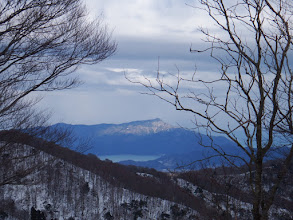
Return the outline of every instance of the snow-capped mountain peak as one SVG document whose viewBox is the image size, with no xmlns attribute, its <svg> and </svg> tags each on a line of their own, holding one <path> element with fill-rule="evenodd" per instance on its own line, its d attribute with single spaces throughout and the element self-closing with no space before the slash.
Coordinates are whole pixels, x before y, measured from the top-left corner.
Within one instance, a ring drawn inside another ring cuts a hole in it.
<svg viewBox="0 0 293 220">
<path fill-rule="evenodd" d="M 156 133 L 164 131 L 167 131 L 171 129 L 174 129 L 175 127 L 168 124 L 159 119 L 153 119 L 155 120 L 139 121 L 111 126 L 101 132 L 102 135 L 113 134 L 127 134 L 144 135 Z"/>
</svg>

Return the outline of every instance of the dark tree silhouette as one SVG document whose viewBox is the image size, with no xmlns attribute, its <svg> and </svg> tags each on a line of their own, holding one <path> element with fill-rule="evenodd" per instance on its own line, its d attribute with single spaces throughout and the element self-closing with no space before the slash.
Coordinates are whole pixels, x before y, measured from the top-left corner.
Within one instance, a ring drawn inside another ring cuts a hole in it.
<svg viewBox="0 0 293 220">
<path fill-rule="evenodd" d="M 80 0 L 67 0 L 63 1 L 53 0 L 42 0 L 38 1 L 28 0 L 13 1 L 3 0 L 0 5 L 0 88 L 1 92 L 0 99 L 0 128 L 3 129 L 19 126 L 21 121 L 28 118 L 33 114 L 27 109 L 34 104 L 34 101 L 23 100 L 30 92 L 39 91 L 50 91 L 70 88 L 79 83 L 78 80 L 69 76 L 80 64 L 95 64 L 111 56 L 116 51 L 116 43 L 112 41 L 106 27 L 102 25 L 100 20 L 89 22 L 86 11 Z"/>
<path fill-rule="evenodd" d="M 79 84 L 79 80 L 70 75 L 82 64 L 97 64 L 112 55 L 116 49 L 116 45 L 106 27 L 102 24 L 100 19 L 90 22 L 87 16 L 86 9 L 81 0 L 66 0 L 62 1 L 56 0 L 1 0 L 0 5 L 0 121 L 0 131 L 13 129 L 27 132 L 36 137 L 43 137 L 56 143 L 61 143 L 69 140 L 70 133 L 66 131 L 44 129 L 50 115 L 36 110 L 35 105 L 37 101 L 28 96 L 35 91 L 51 91 L 71 88 Z M 0 169 L 5 178 L 1 178 L 0 185 L 11 183 L 34 171 L 38 167 L 31 167 L 23 170 L 24 166 L 9 175 L 5 167 L 9 162 L 17 160 L 21 162 L 26 158 L 36 156 L 40 152 L 34 151 L 20 159 L 13 151 L 16 139 L 22 135 L 18 132 L 10 132 L 7 137 L 4 131 L 1 135 L 0 150 Z"/>
<path fill-rule="evenodd" d="M 214 33 L 210 30 L 201 28 L 205 41 L 210 46 L 203 50 L 191 48 L 191 52 L 201 54 L 207 52 L 220 65 L 219 74 L 210 80 L 200 77 L 196 73 L 188 78 L 183 78 L 180 74 L 172 75 L 175 79 L 175 86 L 168 83 L 158 71 L 156 80 L 148 79 L 138 82 L 130 80 L 141 84 L 148 89 L 150 95 L 154 95 L 171 104 L 178 110 L 192 113 L 195 117 L 195 124 L 207 133 L 211 140 L 207 147 L 214 149 L 229 165 L 236 166 L 235 159 L 248 167 L 250 189 L 253 200 L 253 207 L 252 214 L 254 219 L 268 219 L 270 209 L 274 201 L 278 189 L 288 170 L 293 154 L 292 135 L 293 131 L 292 102 L 292 87 L 293 77 L 291 65 L 292 43 L 292 30 L 293 26 L 292 17 L 292 2 L 284 0 L 241 0 L 237 1 L 219 0 L 200 0 L 198 6 L 190 6 L 200 10 L 204 10 L 214 23 L 218 32 Z M 271 150 L 278 150 L 281 155 L 279 159 L 281 166 L 274 174 L 277 178 L 273 181 L 268 189 L 264 187 L 263 163 L 270 158 Z M 221 147 L 214 145 L 212 135 L 221 134 L 233 141 L 243 156 L 226 153 Z M 191 85 L 187 88 L 196 88 L 188 91 L 180 86 L 187 83 Z"/>
</svg>

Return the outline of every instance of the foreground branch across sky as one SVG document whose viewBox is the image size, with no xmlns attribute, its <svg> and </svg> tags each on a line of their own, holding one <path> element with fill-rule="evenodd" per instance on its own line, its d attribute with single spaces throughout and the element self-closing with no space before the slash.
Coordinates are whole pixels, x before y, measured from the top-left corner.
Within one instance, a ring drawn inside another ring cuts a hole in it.
<svg viewBox="0 0 293 220">
<path fill-rule="evenodd" d="M 46 0 L 36 1 L 27 0 L 17 1 L 12 1 L 2 0 L 0 6 L 0 88 L 1 92 L 0 99 L 0 113 L 1 129 L 13 128 L 14 117 L 21 115 L 25 117 L 28 107 L 34 104 L 34 102 L 24 100 L 31 92 L 38 91 L 50 91 L 70 88 L 77 84 L 78 80 L 69 76 L 80 64 L 96 64 L 112 55 L 116 49 L 116 43 L 111 40 L 111 36 L 99 19 L 93 22 L 89 22 L 85 8 L 80 0 L 50 1 Z"/>
<path fill-rule="evenodd" d="M 194 113 L 195 122 L 198 127 L 205 130 L 208 135 L 219 134 L 224 135 L 236 143 L 237 147 L 247 155 L 242 159 L 249 169 L 251 195 L 253 199 L 253 207 L 252 214 L 255 220 L 262 219 L 268 219 L 270 209 L 274 202 L 274 198 L 292 160 L 293 155 L 292 140 L 292 86 L 293 76 L 291 67 L 292 39 L 292 30 L 293 26 L 292 15 L 292 6 L 289 1 L 279 0 L 270 1 L 264 0 L 242 0 L 238 1 L 218 0 L 200 0 L 196 6 L 190 6 L 200 10 L 204 10 L 217 27 L 216 32 L 203 28 L 199 29 L 205 37 L 205 42 L 210 46 L 202 51 L 191 47 L 191 52 L 198 53 L 207 52 L 219 65 L 220 71 L 213 80 L 200 79 L 196 74 L 187 79 L 182 77 L 179 70 L 177 75 L 173 75 L 175 84 L 169 84 L 164 81 L 164 75 L 158 71 L 156 80 L 146 78 L 144 81 L 129 80 L 140 84 L 147 88 L 150 95 L 154 95 L 171 104 L 178 110 Z M 280 161 L 284 166 L 275 173 L 275 179 L 270 189 L 263 189 L 263 167 L 266 160 L 270 159 L 269 153 L 272 149 L 284 154 Z M 229 155 L 211 143 L 211 147 L 230 164 L 234 166 L 233 159 L 238 155 Z M 182 87 L 182 83 L 187 84 L 196 89 L 187 91 Z"/>
</svg>

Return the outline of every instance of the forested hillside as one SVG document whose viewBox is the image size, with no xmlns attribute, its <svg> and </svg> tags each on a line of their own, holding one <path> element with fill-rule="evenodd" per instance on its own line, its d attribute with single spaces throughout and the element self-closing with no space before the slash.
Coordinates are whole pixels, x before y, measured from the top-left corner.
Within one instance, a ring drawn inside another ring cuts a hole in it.
<svg viewBox="0 0 293 220">
<path fill-rule="evenodd" d="M 17 132 L 1 133 L 1 137 L 3 150 L 1 156 L 4 169 L 1 169 L 1 194 L 1 208 L 0 213 L 2 219 L 28 219 L 32 216 L 38 215 L 40 219 L 173 219 L 236 219 L 251 219 L 252 200 L 248 192 L 248 180 L 245 168 L 241 171 L 233 168 L 222 167 L 215 169 L 207 169 L 176 173 L 159 172 L 153 169 L 141 168 L 133 166 L 125 166 L 107 161 L 102 161 L 93 155 L 84 155 L 63 147 Z M 287 176 L 285 182 L 281 187 L 270 213 L 271 219 L 289 219 L 293 217 L 292 202 L 293 192 L 292 185 L 292 170 Z M 271 169 L 278 169 L 278 161 L 267 162 L 265 178 L 267 184 L 276 177 L 269 174 Z M 6 141 L 12 136 L 15 142 L 5 146 Z"/>
</svg>

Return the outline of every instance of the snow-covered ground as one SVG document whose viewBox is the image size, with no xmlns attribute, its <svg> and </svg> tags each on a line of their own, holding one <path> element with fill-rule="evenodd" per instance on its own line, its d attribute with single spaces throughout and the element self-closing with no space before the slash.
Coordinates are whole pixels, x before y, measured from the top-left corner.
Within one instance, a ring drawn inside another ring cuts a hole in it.
<svg viewBox="0 0 293 220">
<path fill-rule="evenodd" d="M 46 162 L 42 164 L 42 168 L 26 177 L 26 184 L 9 184 L 0 188 L 0 200 L 8 202 L 13 200 L 13 208 L 17 210 L 14 214 L 7 209 L 3 211 L 11 217 L 6 219 L 23 219 L 24 215 L 28 216 L 32 207 L 44 213 L 48 219 L 120 219 L 158 219 L 165 217 L 172 217 L 172 206 L 180 210 L 184 210 L 185 215 L 180 219 L 186 219 L 199 217 L 197 212 L 182 205 L 158 198 L 143 195 L 121 188 L 112 185 L 97 175 L 64 161 L 43 152 L 38 152 L 38 154 L 20 164 L 24 169 L 28 169 L 36 164 L 38 158 Z M 19 145 L 15 147 L 15 155 L 21 156 L 33 150 L 31 147 Z M 138 175 L 149 177 L 147 174 L 138 173 Z M 22 218 L 18 216 L 22 212 Z"/>
</svg>

